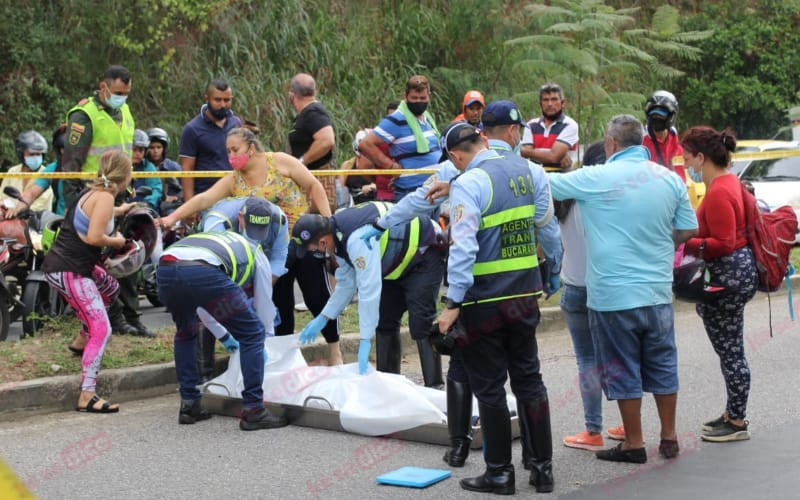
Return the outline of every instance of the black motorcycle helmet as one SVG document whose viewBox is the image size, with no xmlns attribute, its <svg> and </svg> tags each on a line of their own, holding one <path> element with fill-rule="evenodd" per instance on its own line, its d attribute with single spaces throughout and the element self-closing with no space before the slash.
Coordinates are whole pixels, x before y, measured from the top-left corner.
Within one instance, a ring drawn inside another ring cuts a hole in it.
<svg viewBox="0 0 800 500">
<path fill-rule="evenodd" d="M 709 271 L 707 270 L 705 261 L 701 259 L 694 260 L 673 269 L 673 292 L 676 298 L 680 300 L 692 303 L 702 303 L 707 302 L 715 298 L 717 294 L 725 290 L 725 288 L 711 283 Z"/>
<path fill-rule="evenodd" d="M 24 163 L 24 152 L 27 150 L 33 153 L 40 153 L 44 156 L 48 150 L 48 145 L 44 137 L 40 133 L 33 130 L 29 130 L 19 134 L 15 141 L 15 151 L 18 158 L 21 163 Z"/>
<path fill-rule="evenodd" d="M 52 134 L 51 143 L 57 159 L 60 161 L 63 150 L 66 145 L 67 136 L 66 131 L 66 124 L 62 123 Z"/>
<path fill-rule="evenodd" d="M 675 126 L 677 118 L 678 108 L 678 101 L 672 93 L 662 90 L 656 90 L 645 103 L 645 112 L 647 119 L 648 126 L 655 131 L 661 131 Z"/>
</svg>

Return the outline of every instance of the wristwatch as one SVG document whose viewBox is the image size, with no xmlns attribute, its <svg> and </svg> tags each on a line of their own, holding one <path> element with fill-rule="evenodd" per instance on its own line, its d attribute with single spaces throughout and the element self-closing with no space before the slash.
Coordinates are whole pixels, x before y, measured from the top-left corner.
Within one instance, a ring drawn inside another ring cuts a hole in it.
<svg viewBox="0 0 800 500">
<path fill-rule="evenodd" d="M 461 302 L 456 302 L 449 298 L 445 296 L 443 296 L 441 300 L 444 305 L 446 309 L 459 309 L 463 306 Z"/>
</svg>

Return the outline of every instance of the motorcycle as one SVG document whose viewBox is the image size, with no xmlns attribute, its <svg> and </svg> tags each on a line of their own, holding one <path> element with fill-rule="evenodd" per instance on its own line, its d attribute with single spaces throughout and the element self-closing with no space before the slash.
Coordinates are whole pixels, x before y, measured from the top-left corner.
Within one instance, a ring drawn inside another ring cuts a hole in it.
<svg viewBox="0 0 800 500">
<path fill-rule="evenodd" d="M 158 297 L 156 275 L 157 264 L 155 258 L 149 258 L 144 263 L 138 274 L 137 289 L 139 295 L 144 295 L 154 308 L 163 306 Z M 155 221 L 159 218 L 159 214 L 146 202 L 138 202 L 137 199 L 142 199 L 152 194 L 152 189 L 147 186 L 140 186 L 135 191 L 135 197 L 134 201 L 138 208 L 147 210 L 147 211 Z M 161 237 L 161 231 L 159 227 L 159 237 Z M 160 250 L 156 253 L 160 256 Z M 163 246 L 163 242 L 158 244 Z M 124 236 L 129 237 L 129 235 Z"/>
<path fill-rule="evenodd" d="M 42 317 L 47 316 L 53 317 L 61 315 L 66 307 L 66 302 L 57 292 L 49 286 L 44 273 L 40 268 L 44 259 L 45 251 L 36 249 L 31 237 L 31 229 L 41 233 L 47 225 L 55 232 L 64 218 L 51 212 L 34 213 L 28 207 L 18 213 L 15 219 L 3 220 L 0 224 L 0 235 L 14 238 L 13 243 L 7 246 L 9 250 L 9 257 L 0 267 L 4 277 L 11 276 L 15 280 L 8 288 L 16 299 L 10 313 L 10 320 L 15 321 L 21 316 L 23 329 L 22 336 L 33 335 L 42 326 Z M 3 191 L 5 195 L 27 205 L 18 189 L 8 186 Z"/>
</svg>

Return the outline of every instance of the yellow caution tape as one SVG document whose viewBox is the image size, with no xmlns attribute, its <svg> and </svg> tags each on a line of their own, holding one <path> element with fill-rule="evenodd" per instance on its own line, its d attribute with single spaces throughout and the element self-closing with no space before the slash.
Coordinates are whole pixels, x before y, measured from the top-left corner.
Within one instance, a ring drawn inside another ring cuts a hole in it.
<svg viewBox="0 0 800 500">
<path fill-rule="evenodd" d="M 793 150 L 777 150 L 757 152 L 744 152 L 732 154 L 732 161 L 751 160 L 777 159 L 800 156 L 800 149 Z"/>
<path fill-rule="evenodd" d="M 404 175 L 429 174 L 437 173 L 437 169 L 414 169 L 412 174 L 409 170 L 401 169 L 370 169 L 368 170 L 315 170 L 310 172 L 314 175 L 321 177 L 329 176 L 348 175 Z M 132 172 L 132 178 L 201 178 L 222 177 L 231 173 L 230 171 L 159 171 L 157 172 Z M 0 173 L 0 179 L 7 178 L 32 178 L 36 179 L 43 178 L 76 179 L 93 179 L 97 177 L 97 173 L 81 172 L 26 172 L 10 173 Z"/>
<path fill-rule="evenodd" d="M 30 492 L 26 486 L 6 464 L 0 459 L 0 497 L 7 499 L 17 499 L 22 500 L 35 499 L 36 497 Z"/>
</svg>

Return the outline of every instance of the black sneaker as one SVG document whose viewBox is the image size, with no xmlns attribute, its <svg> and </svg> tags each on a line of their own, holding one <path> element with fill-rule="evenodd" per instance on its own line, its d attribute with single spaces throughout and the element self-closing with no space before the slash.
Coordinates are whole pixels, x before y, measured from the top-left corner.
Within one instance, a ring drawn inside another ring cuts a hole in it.
<svg viewBox="0 0 800 500">
<path fill-rule="evenodd" d="M 705 432 L 701 436 L 701 438 L 706 441 L 717 442 L 724 442 L 746 440 L 750 439 L 751 436 L 748 430 L 749 421 L 744 421 L 744 424 L 740 426 L 734 424 L 729 421 L 725 421 L 722 425 Z"/>
<path fill-rule="evenodd" d="M 211 418 L 211 414 L 206 410 L 201 407 L 201 400 L 194 400 L 190 401 L 182 400 L 179 415 L 179 424 L 193 424 L 199 421 Z"/>
<path fill-rule="evenodd" d="M 703 423 L 702 430 L 707 432 L 715 429 L 715 428 L 723 426 L 725 422 L 724 416 L 721 416 L 713 420 Z"/>
<path fill-rule="evenodd" d="M 661 439 L 658 452 L 664 458 L 669 459 L 674 458 L 678 456 L 680 451 L 679 448 L 679 444 L 677 440 L 671 440 Z"/>
<path fill-rule="evenodd" d="M 119 320 L 111 323 L 111 329 L 113 333 L 120 335 L 138 335 L 138 331 L 135 327 L 124 320 Z"/>
<path fill-rule="evenodd" d="M 610 461 L 642 464 L 647 462 L 647 455 L 645 447 L 625 450 L 622 447 L 624 443 L 619 443 L 618 445 L 612 448 L 595 452 L 598 459 Z"/>
<path fill-rule="evenodd" d="M 287 426 L 288 422 L 285 417 L 280 417 L 273 414 L 265 408 L 251 410 L 243 410 L 240 422 L 240 429 L 248 431 L 252 430 L 269 429 Z"/>
</svg>

